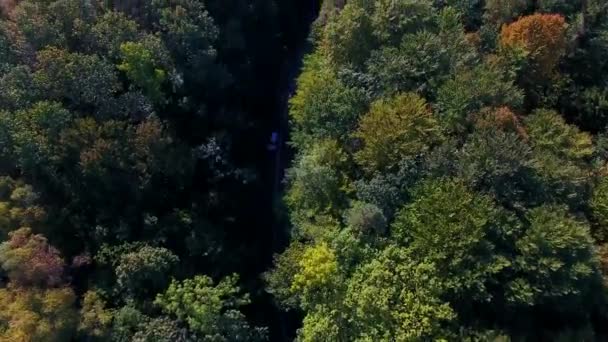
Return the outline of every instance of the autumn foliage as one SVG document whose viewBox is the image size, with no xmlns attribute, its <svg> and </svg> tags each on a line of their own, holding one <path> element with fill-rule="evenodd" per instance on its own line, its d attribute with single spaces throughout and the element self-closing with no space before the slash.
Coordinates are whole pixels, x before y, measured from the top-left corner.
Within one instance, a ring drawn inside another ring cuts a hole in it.
<svg viewBox="0 0 608 342">
<path fill-rule="evenodd" d="M 566 27 L 565 19 L 562 15 L 554 14 L 533 14 L 535 15 L 526 16 L 511 24 L 503 26 L 500 38 L 500 43 L 503 48 L 508 48 L 523 49 L 528 55 L 530 62 L 537 73 L 541 76 L 549 76 L 557 65 L 565 51 L 566 45 L 565 31 Z"/>
<path fill-rule="evenodd" d="M 58 250 L 49 244 L 44 236 L 37 234 L 32 234 L 31 229 L 27 228 L 22 228 L 13 232 L 9 233 L 10 240 L 0 245 L 0 262 L 5 271 L 7 272 L 12 284 L 19 286 L 56 286 L 61 284 L 64 264 Z"/>
</svg>

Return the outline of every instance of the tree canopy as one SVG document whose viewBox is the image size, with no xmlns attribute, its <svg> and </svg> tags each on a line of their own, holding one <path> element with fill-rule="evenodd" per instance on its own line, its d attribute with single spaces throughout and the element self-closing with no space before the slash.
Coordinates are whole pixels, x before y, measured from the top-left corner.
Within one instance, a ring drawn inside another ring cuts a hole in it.
<svg viewBox="0 0 608 342">
<path fill-rule="evenodd" d="M 602 1 L 429 1 L 419 0 L 375 1 L 357 0 L 339 4 L 327 0 L 312 35 L 313 48 L 305 62 L 291 101 L 292 141 L 297 157 L 287 176 L 287 202 L 291 220 L 291 242 L 265 277 L 268 289 L 285 309 L 298 310 L 304 317 L 296 338 L 303 341 L 546 340 L 604 340 L 606 256 L 606 130 L 604 62 L 597 58 L 608 50 L 604 41 L 608 8 Z"/>
</svg>

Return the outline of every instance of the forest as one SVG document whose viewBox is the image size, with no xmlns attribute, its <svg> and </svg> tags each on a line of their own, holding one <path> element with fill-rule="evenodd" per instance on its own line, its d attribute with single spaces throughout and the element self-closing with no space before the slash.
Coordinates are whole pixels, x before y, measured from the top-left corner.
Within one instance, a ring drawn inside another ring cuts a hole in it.
<svg viewBox="0 0 608 342">
<path fill-rule="evenodd" d="M 608 341 L 608 2 L 599 0 L 0 0 L 0 342 L 144 342 L 297 341 L 301 342 L 452 341 Z"/>
</svg>

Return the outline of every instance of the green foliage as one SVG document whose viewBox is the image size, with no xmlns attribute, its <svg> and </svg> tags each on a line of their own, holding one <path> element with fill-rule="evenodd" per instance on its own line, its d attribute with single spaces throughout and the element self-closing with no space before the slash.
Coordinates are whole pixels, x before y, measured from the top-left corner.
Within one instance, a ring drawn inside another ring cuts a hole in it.
<svg viewBox="0 0 608 342">
<path fill-rule="evenodd" d="M 37 56 L 37 62 L 34 74 L 34 83 L 48 99 L 58 101 L 66 100 L 69 107 L 73 108 L 84 109 L 91 105 L 103 115 L 111 110 L 111 98 L 119 88 L 118 78 L 113 65 L 95 55 L 88 55 L 77 53 L 71 53 L 65 50 L 52 47 L 40 51 Z"/>
<path fill-rule="evenodd" d="M 361 118 L 359 128 L 354 135 L 363 141 L 363 148 L 355 154 L 356 161 L 368 172 L 387 170 L 393 169 L 402 158 L 412 158 L 422 153 L 441 140 L 442 134 L 438 123 L 433 116 L 425 100 L 414 93 L 405 93 L 386 100 L 381 100 L 372 104 L 369 112 Z"/>
<path fill-rule="evenodd" d="M 187 341 L 188 339 L 187 335 L 177 322 L 168 318 L 162 318 L 152 319 L 141 327 L 134 335 L 132 341 L 137 342 L 162 342 Z"/>
<path fill-rule="evenodd" d="M 498 27 L 508 23 L 517 18 L 529 8 L 531 4 L 531 0 L 487 0 L 485 4 L 485 20 L 486 20 Z"/>
<path fill-rule="evenodd" d="M 131 341 L 134 335 L 139 331 L 141 327 L 145 325 L 148 318 L 138 310 L 128 305 L 120 308 L 114 313 L 114 317 L 112 325 L 111 336 L 112 341 L 124 342 Z"/>
<path fill-rule="evenodd" d="M 345 302 L 353 314 L 353 330 L 357 341 L 395 341 L 438 340 L 445 339 L 450 336 L 448 324 L 457 317 L 448 304 L 441 300 L 442 284 L 437 275 L 437 268 L 431 263 L 419 262 L 411 256 L 409 251 L 399 248 L 389 247 L 370 262 L 361 266 L 349 281 Z"/>
<path fill-rule="evenodd" d="M 355 231 L 365 235 L 373 234 L 376 235 L 381 235 L 385 233 L 387 228 L 387 224 L 386 219 L 383 213 L 379 208 L 372 204 L 359 202 L 355 202 L 352 208 L 347 211 L 345 216 L 345 220 L 348 226 L 352 228 Z"/>
<path fill-rule="evenodd" d="M 0 241 L 5 241 L 9 233 L 23 227 L 30 227 L 38 229 L 42 229 L 43 224 L 47 214 L 44 208 L 39 205 L 39 194 L 35 192 L 31 186 L 15 180 L 9 177 L 0 177 Z"/>
<path fill-rule="evenodd" d="M 4 109 L 11 110 L 17 110 L 30 107 L 38 96 L 39 91 L 36 87 L 29 67 L 21 65 L 15 67 L 0 77 L 0 104 Z"/>
<path fill-rule="evenodd" d="M 530 225 L 523 236 L 517 242 L 518 257 L 516 259 L 516 269 L 526 274 L 525 278 L 519 277 L 508 284 L 508 294 L 507 299 L 517 305 L 525 305 L 554 304 L 555 309 L 566 312 L 570 310 L 583 310 L 590 300 L 590 292 L 599 280 L 593 248 L 593 244 L 587 224 L 571 216 L 564 207 L 554 206 L 543 206 L 531 210 L 527 216 Z M 570 302 L 570 306 L 559 306 L 560 302 Z"/>
<path fill-rule="evenodd" d="M 195 332 L 201 341 L 250 341 L 263 338 L 265 330 L 257 328 L 251 328 L 246 321 L 244 315 L 237 309 L 250 303 L 249 297 L 240 293 L 240 289 L 237 285 L 238 277 L 234 275 L 223 279 L 215 285 L 212 279 L 206 276 L 199 276 L 181 281 L 173 281 L 165 293 L 158 295 L 155 303 L 163 309 L 166 313 L 174 315 L 187 323 L 191 330 Z"/>
<path fill-rule="evenodd" d="M 532 149 L 521 136 L 513 132 L 505 132 L 494 127 L 475 131 L 456 154 L 455 174 L 474 189 L 489 192 L 505 206 L 517 208 L 538 202 L 542 196 L 543 189 L 537 178 L 534 168 L 535 164 L 532 159 Z"/>
<path fill-rule="evenodd" d="M 527 130 L 533 147 L 556 156 L 565 160 L 578 161 L 583 161 L 591 156 L 593 152 L 593 147 L 590 135 L 580 131 L 577 127 L 567 124 L 556 112 L 548 110 L 537 110 L 525 120 Z"/>
<path fill-rule="evenodd" d="M 327 55 L 333 66 L 348 66 L 359 67 L 365 62 L 376 43 L 373 34 L 372 22 L 366 10 L 355 3 L 348 2 L 344 8 L 336 15 L 331 17 L 325 28 L 321 44 L 323 53 Z"/>
<path fill-rule="evenodd" d="M 145 95 L 156 102 L 161 101 L 163 96 L 161 89 L 162 84 L 167 79 L 166 71 L 160 68 L 151 51 L 147 50 L 142 43 L 127 42 L 120 45 L 120 54 L 122 59 L 122 63 L 118 65 L 118 69 L 124 72 L 131 81 L 136 85 L 141 88 Z"/>
<path fill-rule="evenodd" d="M 415 191 L 414 200 L 401 211 L 391 228 L 391 233 L 398 242 L 408 246 L 416 260 L 433 262 L 445 281 L 446 289 L 456 296 L 466 295 L 476 299 L 489 300 L 487 282 L 509 265 L 508 261 L 495 252 L 496 244 L 500 238 L 510 234 L 513 227 L 510 227 L 504 214 L 495 205 L 489 197 L 477 194 L 471 191 L 458 180 L 440 179 L 422 183 Z"/>
<path fill-rule="evenodd" d="M 299 271 L 300 267 L 299 263 L 305 250 L 305 246 L 299 243 L 295 242 L 290 244 L 288 248 L 282 253 L 274 256 L 273 265 L 274 266 L 272 270 L 264 274 L 264 279 L 267 285 L 267 291 L 272 294 L 282 307 L 289 308 L 296 308 L 299 304 L 299 299 L 297 295 L 293 293 L 291 289 L 295 276 Z"/>
<path fill-rule="evenodd" d="M 523 92 L 515 86 L 513 80 L 494 62 L 488 61 L 472 69 L 466 69 L 457 73 L 454 77 L 443 84 L 438 90 L 437 99 L 438 114 L 443 124 L 452 130 L 462 130 L 468 115 L 476 112 L 485 107 L 498 107 L 505 106 L 511 108 L 519 108 L 523 103 Z"/>
<path fill-rule="evenodd" d="M 122 44 L 135 41 L 139 37 L 138 26 L 136 22 L 128 18 L 125 14 L 120 12 L 109 11 L 100 16 L 91 29 L 92 40 L 96 50 L 104 51 L 109 56 L 115 59 L 118 59 L 120 55 L 120 48 Z"/>
<path fill-rule="evenodd" d="M 331 296 L 332 288 L 337 285 L 336 281 L 338 272 L 338 265 L 334 251 L 324 243 L 318 245 L 309 247 L 304 250 L 298 265 L 298 273 L 295 274 L 291 286 L 291 291 L 300 294 L 302 305 L 304 307 L 314 307 L 315 303 L 323 302 L 327 296 Z"/>
<path fill-rule="evenodd" d="M 539 10 L 546 13 L 561 13 L 566 15 L 570 15 L 575 13 L 580 10 L 584 0 L 539 0 L 537 5 Z"/>
<path fill-rule="evenodd" d="M 355 129 L 359 115 L 365 111 L 365 98 L 360 90 L 346 86 L 335 74 L 320 55 L 311 55 L 304 61 L 304 69 L 298 80 L 299 87 L 295 96 L 290 99 L 290 116 L 294 125 L 292 141 L 299 146 L 304 146 L 320 139 L 338 139 L 343 141 L 348 138 L 348 133 Z"/>
<path fill-rule="evenodd" d="M 310 218 L 317 214 L 337 214 L 342 207 L 346 206 L 345 195 L 348 182 L 347 177 L 339 170 L 346 161 L 346 156 L 336 143 L 332 141 L 323 141 L 316 144 L 307 155 L 300 156 L 293 168 L 289 170 L 288 177 L 294 180 L 286 195 L 286 202 L 288 206 L 300 214 L 295 218 Z"/>
<path fill-rule="evenodd" d="M 5 153 L 5 157 L 22 169 L 34 173 L 36 169 L 52 166 L 53 161 L 57 159 L 58 151 L 58 145 L 61 140 L 61 131 L 73 121 L 73 115 L 58 104 L 53 102 L 38 102 L 31 108 L 9 114 L 0 119 L 8 135 L 2 142 Z"/>
<path fill-rule="evenodd" d="M 379 0 L 374 2 L 373 13 L 371 17 L 372 29 L 375 37 L 382 45 L 396 45 L 400 43 L 403 36 L 408 33 L 416 33 L 432 26 L 436 18 L 436 14 L 433 10 L 431 0 Z"/>
<path fill-rule="evenodd" d="M 274 268 L 265 275 L 269 290 L 286 309 L 300 308 L 304 316 L 297 341 L 536 340 L 600 340 L 601 327 L 593 321 L 605 312 L 605 288 L 600 279 L 596 253 L 590 233 L 591 225 L 597 243 L 605 242 L 604 193 L 608 154 L 604 135 L 593 136 L 605 127 L 606 22 L 608 7 L 596 1 L 559 1 L 441 0 L 359 1 L 326 4 L 312 38 L 317 45 L 305 64 L 291 108 L 298 159 L 288 177 L 287 203 L 293 225 L 290 248 L 275 258 Z M 606 269 L 606 247 L 600 254 Z"/>
<path fill-rule="evenodd" d="M 48 46 L 55 46 L 60 47 L 66 44 L 66 32 L 62 32 L 61 28 L 56 25 L 55 19 L 48 11 L 48 3 L 37 1 L 22 1 L 13 11 L 14 21 L 19 30 L 27 42 L 32 45 L 34 49 L 39 49 Z"/>
<path fill-rule="evenodd" d="M 448 79 L 450 74 L 471 63 L 475 56 L 473 46 L 466 40 L 464 29 L 461 23 L 459 14 L 451 8 L 447 8 L 439 13 L 433 21 L 433 30 L 410 30 L 407 34 L 402 34 L 396 44 L 386 45 L 373 52 L 367 64 L 368 73 L 372 80 L 372 84 L 376 91 L 385 96 L 400 92 L 415 91 L 434 96 L 438 86 Z M 423 2 L 417 2 L 420 6 Z"/>
<path fill-rule="evenodd" d="M 158 24 L 163 34 L 163 39 L 166 43 L 167 47 L 172 53 L 174 60 L 183 61 L 180 69 L 181 75 L 186 83 L 192 85 L 203 85 L 208 86 L 207 82 L 215 71 L 213 65 L 215 59 L 217 55 L 217 51 L 214 45 L 218 38 L 219 33 L 218 28 L 206 9 L 204 3 L 196 0 L 180 0 L 172 4 L 163 2 L 163 7 L 159 9 L 159 17 Z"/>
<path fill-rule="evenodd" d="M 592 218 L 595 224 L 593 232 L 595 238 L 601 241 L 606 241 L 608 238 L 608 180 L 604 177 L 594 189 L 589 203 L 592 214 Z"/>
<path fill-rule="evenodd" d="M 142 246 L 142 247 L 121 255 L 115 269 L 118 288 L 126 292 L 128 296 L 143 295 L 153 295 L 164 288 L 168 285 L 171 272 L 179 261 L 179 258 L 168 249 L 160 247 Z"/>
<path fill-rule="evenodd" d="M 544 181 L 551 185 L 553 192 L 567 198 L 572 205 L 578 206 L 587 199 L 589 190 L 585 180 L 588 175 L 587 169 L 594 149 L 590 135 L 581 131 L 576 127 L 568 124 L 557 113 L 547 110 L 538 110 L 524 120 L 530 139 L 530 143 L 533 149 L 535 167 Z"/>
</svg>

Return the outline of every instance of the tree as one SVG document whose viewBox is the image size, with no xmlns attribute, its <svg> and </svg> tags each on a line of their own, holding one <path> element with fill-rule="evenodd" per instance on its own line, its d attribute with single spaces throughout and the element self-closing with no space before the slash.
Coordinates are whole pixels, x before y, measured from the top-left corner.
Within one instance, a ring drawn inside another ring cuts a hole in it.
<svg viewBox="0 0 608 342">
<path fill-rule="evenodd" d="M 298 78 L 298 89 L 295 95 L 290 100 L 290 118 L 292 119 L 293 129 L 292 141 L 299 146 L 308 145 L 320 139 L 335 139 L 341 141 L 347 140 L 349 133 L 355 129 L 358 118 L 365 110 L 366 103 L 364 93 L 358 89 L 347 86 L 338 78 L 336 74 L 327 64 L 323 56 L 316 54 L 306 58 L 303 71 Z"/>
<path fill-rule="evenodd" d="M 144 94 L 154 102 L 158 102 L 162 100 L 163 95 L 161 89 L 163 83 L 167 77 L 167 72 L 160 67 L 150 51 L 141 43 L 126 42 L 120 45 L 120 54 L 122 59 L 122 63 L 118 65 L 118 69 L 124 72 L 133 83 L 143 90 Z"/>
<path fill-rule="evenodd" d="M 371 79 L 370 83 L 375 92 L 383 96 L 387 96 L 402 92 L 412 91 L 419 92 L 431 99 L 435 96 L 438 86 L 448 79 L 450 74 L 473 62 L 476 56 L 473 45 L 466 38 L 460 14 L 451 8 L 446 8 L 432 17 L 427 24 L 427 29 L 413 29 L 400 35 L 398 40 L 393 44 L 385 44 L 380 48 L 372 52 L 367 64 L 367 73 Z M 412 14 L 408 11 L 403 11 L 408 14 L 408 19 L 403 19 L 404 25 L 415 24 L 419 18 L 411 18 Z M 415 1 L 406 6 L 429 6 L 427 1 Z"/>
<path fill-rule="evenodd" d="M 382 341 L 407 341 L 433 339 L 444 339 L 450 337 L 449 323 L 457 318 L 449 304 L 440 299 L 443 291 L 441 278 L 436 276 L 437 268 L 432 263 L 420 262 L 411 257 L 408 250 L 392 246 L 384 250 L 373 260 L 361 266 L 349 280 L 345 303 L 349 311 L 353 313 L 352 321 L 353 331 L 347 339 Z"/>
<path fill-rule="evenodd" d="M 59 159 L 58 147 L 63 129 L 70 125 L 73 119 L 73 114 L 65 109 L 60 104 L 53 102 L 38 102 L 30 108 L 11 113 L 3 117 L 1 121 L 6 130 L 8 136 L 2 142 L 8 163 L 13 167 L 19 167 L 25 174 L 51 173 L 56 165 L 53 161 Z"/>
<path fill-rule="evenodd" d="M 66 32 L 62 32 L 61 27 L 52 22 L 55 21 L 48 14 L 48 3 L 33 1 L 21 1 L 11 13 L 15 23 L 19 31 L 25 38 L 27 42 L 36 50 L 48 46 L 62 47 L 66 45 Z"/>
<path fill-rule="evenodd" d="M 180 327 L 176 321 L 162 316 L 161 318 L 151 319 L 140 328 L 133 336 L 132 342 L 163 342 L 190 341 L 191 339 L 186 329 Z"/>
<path fill-rule="evenodd" d="M 371 22 L 374 35 L 378 42 L 385 46 L 396 45 L 400 43 L 404 35 L 408 33 L 415 33 L 424 30 L 435 25 L 436 13 L 433 9 L 431 1 L 425 0 L 380 0 L 373 2 L 373 13 L 371 17 Z"/>
<path fill-rule="evenodd" d="M 606 178 L 602 178 L 594 189 L 589 203 L 591 211 L 591 216 L 595 225 L 594 224 L 593 234 L 596 239 L 600 241 L 606 241 L 608 238 L 608 181 Z"/>
<path fill-rule="evenodd" d="M 564 207 L 547 205 L 530 210 L 526 217 L 530 224 L 524 235 L 516 243 L 518 255 L 515 261 L 516 269 L 526 276 L 518 277 L 507 285 L 508 293 L 507 299 L 514 304 L 527 306 L 544 305 L 554 310 L 566 313 L 582 313 L 593 298 L 590 294 L 599 279 L 598 268 L 594 255 L 593 244 L 587 224 L 572 217 Z"/>
<path fill-rule="evenodd" d="M 563 0 L 539 0 L 537 5 L 539 10 L 544 13 L 560 13 L 567 16 L 572 15 L 576 13 L 581 10 L 582 5 L 586 0 L 573 0 L 569 1 Z"/>
<path fill-rule="evenodd" d="M 525 133 L 520 127 L 506 127 L 506 132 L 500 129 L 500 126 L 490 126 L 480 129 L 471 134 L 465 143 L 455 156 L 445 156 L 445 158 L 456 158 L 455 169 L 456 175 L 465 181 L 473 189 L 489 193 L 506 207 L 515 208 L 522 208 L 542 201 L 545 189 L 536 175 L 532 149 L 526 142 L 520 134 Z M 487 124 L 478 121 L 478 126 Z"/>
<path fill-rule="evenodd" d="M 291 291 L 299 295 L 302 308 L 312 308 L 318 303 L 323 303 L 327 301 L 328 297 L 332 295 L 338 273 L 338 265 L 334 251 L 324 243 L 306 248 L 303 253 L 299 262 L 298 272 L 294 276 L 291 286 Z"/>
<path fill-rule="evenodd" d="M 504 24 L 510 23 L 513 19 L 517 18 L 529 8 L 531 4 L 531 0 L 486 0 L 485 7 L 484 19 L 499 28 Z"/>
<path fill-rule="evenodd" d="M 69 341 L 74 335 L 78 319 L 77 311 L 74 306 L 77 297 L 69 287 L 49 289 L 21 288 L 0 288 L 0 324 L 4 327 L 0 333 L 0 339 L 7 341 L 39 341 L 44 342 Z"/>
<path fill-rule="evenodd" d="M 287 178 L 293 180 L 286 195 L 286 204 L 298 215 L 294 215 L 294 220 L 307 220 L 317 215 L 332 215 L 337 217 L 340 210 L 346 206 L 346 195 L 348 183 L 348 178 L 341 170 L 346 163 L 346 155 L 335 141 L 321 141 L 312 148 L 307 155 L 303 155 L 298 158 L 294 167 L 288 171 Z"/>
<path fill-rule="evenodd" d="M 363 148 L 355 154 L 356 161 L 368 172 L 387 170 L 395 167 L 399 161 L 405 158 L 412 158 L 424 152 L 442 139 L 442 134 L 438 123 L 433 116 L 425 100 L 414 93 L 406 93 L 387 99 L 380 100 L 372 104 L 369 112 L 362 117 L 355 136 L 363 141 Z"/>
<path fill-rule="evenodd" d="M 553 198 L 567 199 L 569 204 L 575 207 L 581 206 L 583 201 L 587 200 L 589 191 L 586 179 L 588 175 L 587 170 L 594 148 L 590 135 L 585 132 L 581 132 L 577 127 L 567 124 L 563 118 L 556 112 L 548 110 L 538 110 L 524 120 L 534 154 L 535 168 L 550 190 Z"/>
<path fill-rule="evenodd" d="M 153 296 L 168 285 L 171 272 L 180 259 L 168 249 L 160 247 L 143 246 L 135 250 L 121 255 L 119 260 L 115 269 L 118 288 L 125 292 L 128 297 L 140 296 Z"/>
<path fill-rule="evenodd" d="M 509 266 L 509 262 L 497 250 L 497 245 L 504 242 L 516 227 L 512 225 L 508 216 L 495 206 L 491 199 L 487 196 L 477 194 L 469 190 L 461 181 L 448 179 L 437 179 L 424 182 L 415 191 L 412 202 L 404 207 L 391 226 L 391 233 L 396 242 L 409 247 L 416 261 L 433 263 L 444 282 L 450 298 L 454 300 L 465 297 L 469 300 L 488 301 L 491 297 L 489 285 L 497 275 Z"/>
<path fill-rule="evenodd" d="M 178 66 L 186 85 L 196 87 L 197 85 L 208 86 L 210 81 L 219 79 L 214 73 L 218 71 L 214 63 L 217 56 L 217 51 L 214 45 L 218 38 L 219 32 L 217 27 L 205 7 L 204 3 L 196 0 L 180 0 L 172 3 L 168 3 L 158 9 L 159 18 L 158 22 L 163 38 L 172 54 L 174 60 L 184 62 Z"/>
<path fill-rule="evenodd" d="M 112 103 L 111 99 L 119 89 L 118 77 L 113 65 L 97 56 L 69 52 L 52 46 L 38 52 L 36 68 L 34 75 L 34 83 L 45 96 L 49 100 L 61 101 L 65 100 L 69 109 L 94 110 L 96 114 L 102 117 L 109 115 L 112 109 L 108 108 Z"/>
<path fill-rule="evenodd" d="M 332 64 L 337 67 L 352 66 L 356 68 L 363 65 L 376 43 L 372 31 L 373 30 L 370 18 L 364 9 L 355 3 L 348 2 L 342 10 L 337 15 L 331 16 L 325 28 L 321 44 L 321 49 L 328 57 Z"/>
<path fill-rule="evenodd" d="M 30 287 L 53 287 L 59 285 L 63 282 L 63 270 L 65 265 L 57 249 L 49 245 L 45 237 L 39 234 L 32 234 L 31 229 L 27 228 L 21 228 L 8 234 L 11 239 L 5 242 L 0 245 L 0 262 L 4 270 L 13 284 L 17 286 Z"/>
<path fill-rule="evenodd" d="M 112 58 L 117 60 L 120 55 L 120 47 L 123 43 L 136 41 L 139 36 L 139 28 L 136 22 L 128 18 L 124 13 L 112 11 L 108 11 L 98 18 L 91 29 L 92 45 L 91 49 L 97 51 L 102 51 Z"/>
<path fill-rule="evenodd" d="M 103 340 L 109 336 L 113 315 L 111 311 L 106 308 L 106 304 L 99 294 L 94 291 L 89 291 L 84 294 L 82 301 L 82 307 L 80 311 L 80 317 L 79 331 L 92 339 Z"/>
<path fill-rule="evenodd" d="M 249 295 L 243 295 L 237 285 L 238 277 L 234 275 L 223 279 L 215 285 L 212 279 L 206 276 L 199 276 L 181 281 L 173 281 L 165 293 L 157 296 L 155 303 L 167 313 L 174 315 L 179 319 L 186 322 L 192 331 L 203 341 L 249 341 L 263 339 L 265 330 L 257 328 L 251 328 L 246 321 L 244 315 L 237 309 L 250 303 Z"/>
<path fill-rule="evenodd" d="M 539 77 L 541 80 L 551 77 L 558 63 L 565 52 L 566 44 L 565 30 L 566 26 L 564 17 L 560 15 L 548 14 L 533 14 L 535 15 L 526 16 L 511 24 L 503 26 L 500 38 L 500 44 L 502 48 L 509 49 L 522 49 L 527 52 L 531 65 L 532 71 L 535 77 Z"/>
<path fill-rule="evenodd" d="M 345 215 L 346 224 L 355 231 L 363 235 L 382 235 L 386 232 L 387 226 L 387 222 L 385 216 L 379 208 L 372 204 L 359 202 L 355 202 L 352 208 L 347 211 Z"/>
<path fill-rule="evenodd" d="M 39 205 L 39 194 L 35 192 L 31 186 L 20 181 L 16 181 L 9 177 L 0 177 L 0 241 L 5 241 L 9 233 L 24 227 L 30 227 L 36 229 L 43 229 L 44 222 L 47 216 L 46 210 Z"/>
<path fill-rule="evenodd" d="M 437 100 L 438 115 L 444 125 L 452 131 L 461 132 L 466 126 L 466 120 L 469 115 L 478 111 L 485 107 L 500 107 L 504 106 L 514 109 L 520 108 L 523 104 L 523 92 L 516 86 L 511 78 L 497 62 L 489 60 L 471 69 L 464 69 L 455 74 L 451 79 L 447 81 L 438 89 Z"/>
</svg>

